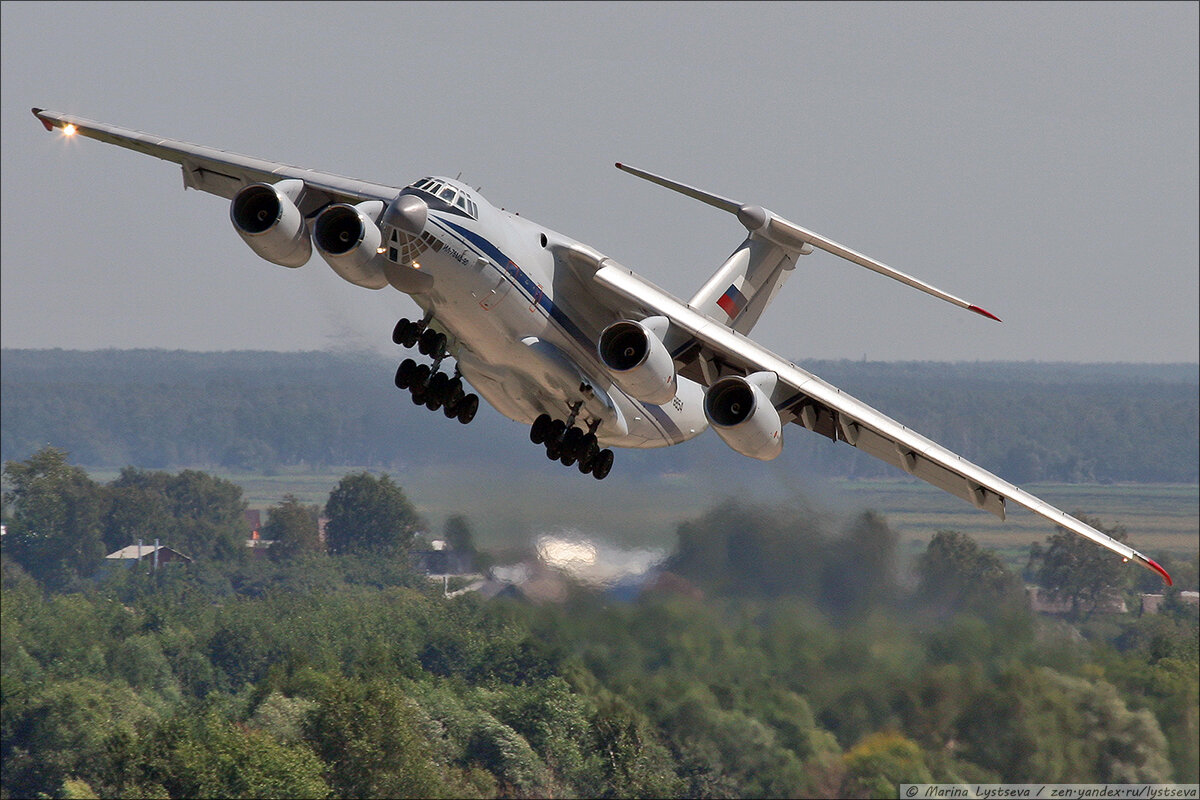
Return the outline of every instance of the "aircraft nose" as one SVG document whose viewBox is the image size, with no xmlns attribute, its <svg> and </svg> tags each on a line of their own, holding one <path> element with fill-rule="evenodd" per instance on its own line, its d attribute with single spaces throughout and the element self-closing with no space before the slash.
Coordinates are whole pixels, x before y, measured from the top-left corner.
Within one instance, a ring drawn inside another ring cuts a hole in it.
<svg viewBox="0 0 1200 800">
<path fill-rule="evenodd" d="M 418 235 L 423 232 L 428 216 L 428 208 L 424 200 L 414 194 L 401 194 L 396 197 L 386 209 L 382 219 L 382 224 L 393 226 L 412 235 Z"/>
</svg>

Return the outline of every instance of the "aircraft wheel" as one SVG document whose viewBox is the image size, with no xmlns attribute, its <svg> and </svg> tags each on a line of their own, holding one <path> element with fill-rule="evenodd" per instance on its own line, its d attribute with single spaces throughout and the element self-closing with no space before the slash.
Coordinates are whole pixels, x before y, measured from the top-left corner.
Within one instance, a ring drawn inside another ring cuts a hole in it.
<svg viewBox="0 0 1200 800">
<path fill-rule="evenodd" d="M 479 404 L 479 397 L 473 394 L 468 394 L 456 406 L 456 413 L 458 420 L 461 424 L 469 424 L 474 418 L 477 412 Z"/>
<path fill-rule="evenodd" d="M 553 421 L 549 415 L 545 414 L 540 414 L 532 424 L 530 430 L 530 439 L 535 444 L 541 444 L 545 442 L 551 425 Z"/>
<path fill-rule="evenodd" d="M 444 373 L 438 372 L 433 374 L 428 383 L 426 390 L 425 406 L 432 411 L 437 411 L 443 404 L 445 400 L 444 390 L 448 379 Z"/>
<path fill-rule="evenodd" d="M 447 401 L 442 408 L 443 413 L 447 419 L 453 419 L 457 417 L 458 413 L 458 405 L 451 401 Z"/>
<path fill-rule="evenodd" d="M 580 454 L 578 459 L 581 471 L 586 474 L 590 472 L 600 452 L 596 438 L 593 434 L 587 434 L 584 437 L 579 450 Z"/>
<path fill-rule="evenodd" d="M 395 384 L 398 389 L 407 389 L 411 385 L 412 377 L 417 366 L 415 361 L 411 359 L 405 359 L 398 367 L 395 377 Z"/>
<path fill-rule="evenodd" d="M 563 439 L 563 443 L 562 447 L 564 454 L 569 454 L 571 457 L 571 463 L 563 463 L 567 466 L 571 466 L 578 459 L 583 439 L 585 435 L 583 431 L 575 427 L 571 427 L 564 432 Z"/>
<path fill-rule="evenodd" d="M 402 318 L 397 322 L 392 334 L 392 339 L 395 344 L 407 347 L 411 347 L 410 338 L 410 334 L 414 333 L 418 326 L 406 318 Z"/>
<path fill-rule="evenodd" d="M 561 456 L 561 451 L 558 445 L 552 442 L 547 442 L 546 454 L 549 459 L 553 461 L 558 460 Z"/>
<path fill-rule="evenodd" d="M 445 335 L 437 332 L 428 328 L 421 333 L 417 343 L 419 351 L 423 354 L 433 357 L 440 355 L 445 348 L 447 341 Z"/>
<path fill-rule="evenodd" d="M 427 365 L 416 365 L 409 377 L 409 386 L 414 404 L 421 405 L 425 403 L 427 392 L 427 383 L 432 369 Z"/>
<path fill-rule="evenodd" d="M 577 459 L 575 451 L 564 444 L 560 449 L 559 461 L 563 466 L 568 467 L 572 466 L 576 463 Z"/>
<path fill-rule="evenodd" d="M 448 381 L 445 391 L 446 401 L 447 405 L 456 405 L 464 399 L 465 395 L 461 378 L 453 378 Z"/>
<path fill-rule="evenodd" d="M 566 423 L 560 420 L 553 420 L 548 428 L 547 434 L 545 440 L 548 447 L 552 446 L 560 450 L 564 434 L 566 430 Z"/>
<path fill-rule="evenodd" d="M 614 454 L 607 448 L 600 451 L 592 467 L 592 475 L 598 480 L 603 480 L 610 472 L 612 468 L 614 460 Z"/>
</svg>

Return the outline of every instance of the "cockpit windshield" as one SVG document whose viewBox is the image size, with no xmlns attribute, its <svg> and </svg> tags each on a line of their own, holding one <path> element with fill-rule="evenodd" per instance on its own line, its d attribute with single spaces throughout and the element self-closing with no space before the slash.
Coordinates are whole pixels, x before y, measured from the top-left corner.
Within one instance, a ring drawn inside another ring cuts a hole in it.
<svg viewBox="0 0 1200 800">
<path fill-rule="evenodd" d="M 409 187 L 429 196 L 435 200 L 440 201 L 436 207 L 441 207 L 448 210 L 457 209 L 471 218 L 478 218 L 478 211 L 475 203 L 466 191 L 437 178 L 428 177 L 416 182 Z"/>
</svg>

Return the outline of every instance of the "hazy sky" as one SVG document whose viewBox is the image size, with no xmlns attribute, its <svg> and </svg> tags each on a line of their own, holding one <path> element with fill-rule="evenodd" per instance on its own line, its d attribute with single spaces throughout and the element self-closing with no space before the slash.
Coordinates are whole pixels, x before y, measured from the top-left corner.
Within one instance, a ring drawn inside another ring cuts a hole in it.
<svg viewBox="0 0 1200 800">
<path fill-rule="evenodd" d="M 1 340 L 4 347 L 242 349 L 390 349 L 390 327 L 416 305 L 391 289 L 373 293 L 343 282 L 317 258 L 301 271 L 259 261 L 231 229 L 225 200 L 183 189 L 178 167 L 111 146 L 48 135 L 29 113 L 33 105 L 278 161 L 400 186 L 427 174 L 461 175 L 493 202 L 587 243 L 684 298 L 706 279 L 745 234 L 733 217 L 614 170 L 619 160 L 746 202 L 753 202 L 978 304 L 1006 320 L 999 326 L 823 253 L 808 256 L 755 332 L 761 343 L 790 358 L 961 360 L 1198 361 L 1198 7 L 1197 3 L 751 4 L 3 3 Z"/>
</svg>

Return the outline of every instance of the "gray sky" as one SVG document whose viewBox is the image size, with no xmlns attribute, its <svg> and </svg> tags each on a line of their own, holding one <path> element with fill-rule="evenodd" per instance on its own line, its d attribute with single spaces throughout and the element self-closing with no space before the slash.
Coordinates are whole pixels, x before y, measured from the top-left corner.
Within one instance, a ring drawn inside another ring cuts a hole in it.
<svg viewBox="0 0 1200 800">
<path fill-rule="evenodd" d="M 28 110 L 38 106 L 273 160 L 401 186 L 425 174 L 461 175 L 494 202 L 589 244 L 684 298 L 706 279 L 745 234 L 733 217 L 614 170 L 619 160 L 746 202 L 753 202 L 978 304 L 1006 320 L 999 326 L 823 253 L 808 256 L 755 332 L 761 343 L 790 358 L 1194 362 L 1198 360 L 1198 7 L 1195 3 L 1153 4 L 451 4 L 8 3 L 2 4 L 2 251 L 0 331 L 3 347 L 242 349 L 389 349 L 394 319 L 416 310 L 410 299 L 389 289 L 372 293 L 341 281 L 318 259 L 296 272 L 258 260 L 231 230 L 225 200 L 183 189 L 178 167 L 96 142 L 58 139 L 44 132 Z"/>
</svg>

